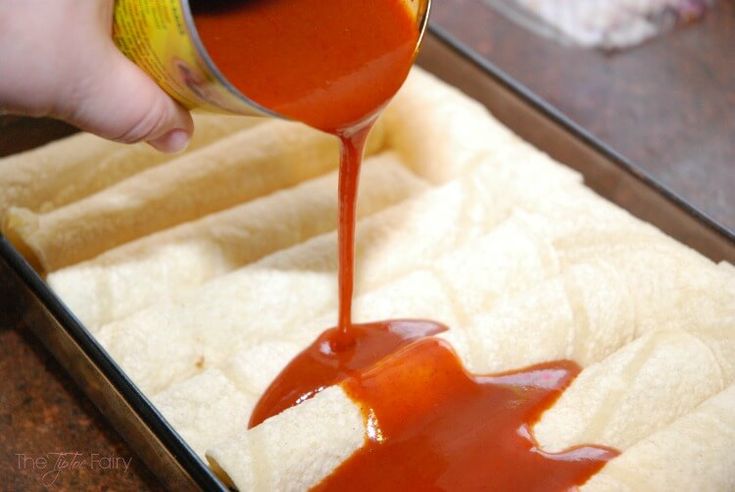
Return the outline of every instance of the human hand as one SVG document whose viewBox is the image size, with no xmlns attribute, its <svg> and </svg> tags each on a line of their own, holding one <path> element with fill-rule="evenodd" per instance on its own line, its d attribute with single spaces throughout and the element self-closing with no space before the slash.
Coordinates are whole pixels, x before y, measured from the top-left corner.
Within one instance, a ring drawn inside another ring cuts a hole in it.
<svg viewBox="0 0 735 492">
<path fill-rule="evenodd" d="M 111 38 L 111 31 L 114 0 L 0 0 L 0 111 L 33 116 L 49 116 L 64 120 L 80 128 L 112 140 L 128 143 L 146 141 L 161 151 L 172 152 L 183 150 L 193 130 L 193 123 L 187 110 L 173 100 L 151 79 L 116 48 Z"/>
</svg>

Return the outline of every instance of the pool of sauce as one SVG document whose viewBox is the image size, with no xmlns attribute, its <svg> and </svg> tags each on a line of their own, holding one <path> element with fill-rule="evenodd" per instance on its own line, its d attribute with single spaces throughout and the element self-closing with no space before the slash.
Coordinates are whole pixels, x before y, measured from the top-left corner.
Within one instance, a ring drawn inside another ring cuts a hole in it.
<svg viewBox="0 0 735 492">
<path fill-rule="evenodd" d="M 566 491 L 584 483 L 619 453 L 613 449 L 597 446 L 579 446 L 556 454 L 539 450 L 530 428 L 554 402 L 581 369 L 572 361 L 557 361 L 502 374 L 479 376 L 467 373 L 456 355 L 445 342 L 435 338 L 426 338 L 405 346 L 376 364 L 344 380 L 341 386 L 361 408 L 367 431 L 365 445 L 313 489 L 320 491 L 370 491 L 387 490 L 416 491 L 440 490 L 447 491 L 485 490 L 502 491 Z"/>
<path fill-rule="evenodd" d="M 550 453 L 539 449 L 531 430 L 540 417 L 558 398 L 580 371 L 579 366 L 571 361 L 555 361 L 501 374 L 475 375 L 468 373 L 447 343 L 432 336 L 448 329 L 443 325 L 427 320 L 395 320 L 350 326 L 353 344 L 341 347 L 339 327 L 325 331 L 281 372 L 262 396 L 252 414 L 250 428 L 290 407 L 308 400 L 327 387 L 338 383 L 361 409 L 366 429 L 365 444 L 314 489 L 327 491 L 426 490 L 462 491 L 469 490 L 566 491 L 583 484 L 619 452 L 605 446 L 578 446 L 559 453 Z"/>
<path fill-rule="evenodd" d="M 352 342 L 346 346 L 340 345 L 340 333 L 338 328 L 329 329 L 321 335 L 283 370 L 271 384 L 259 401 L 251 416 L 249 427 L 254 427 L 266 419 L 283 411 L 312 397 L 326 387 L 340 383 L 346 379 L 370 367 L 399 349 L 414 341 L 445 331 L 447 327 L 431 321 L 415 320 L 393 320 L 384 322 L 351 325 L 350 334 Z"/>
</svg>

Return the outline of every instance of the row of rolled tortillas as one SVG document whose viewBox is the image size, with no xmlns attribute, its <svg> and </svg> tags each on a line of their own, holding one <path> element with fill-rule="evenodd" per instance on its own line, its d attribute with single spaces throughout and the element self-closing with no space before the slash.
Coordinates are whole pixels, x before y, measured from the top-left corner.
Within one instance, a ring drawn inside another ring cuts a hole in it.
<svg viewBox="0 0 735 492">
<path fill-rule="evenodd" d="M 355 309 L 358 317 L 430 316 L 453 325 L 447 336 L 469 369 L 480 373 L 504 370 L 546 360 L 572 358 L 588 365 L 625 346 L 620 352 L 602 362 L 603 369 L 585 371 L 577 382 L 585 391 L 568 390 L 577 399 L 560 401 L 537 437 L 550 448 L 582 442 L 599 442 L 625 449 L 654 425 L 664 425 L 732 381 L 735 356 L 732 321 L 726 317 L 734 309 L 735 281 L 725 269 L 707 264 L 699 285 L 682 300 L 676 295 L 687 289 L 687 276 L 697 276 L 703 260 L 674 246 L 665 260 L 659 261 L 661 251 L 648 251 L 630 271 L 618 270 L 628 254 L 602 261 L 576 264 L 561 274 L 539 281 L 550 270 L 554 270 L 548 245 L 519 235 L 528 218 L 514 216 L 489 234 L 465 248 L 437 260 L 430 269 L 421 269 L 357 299 Z M 313 434 L 308 440 L 300 433 L 293 438 L 304 445 L 299 451 L 281 442 L 282 454 L 272 455 L 272 463 L 262 448 L 253 451 L 255 458 L 243 459 L 242 432 L 254 403 L 278 370 L 335 317 L 334 312 L 289 330 L 290 337 L 279 334 L 253 342 L 223 364 L 172 386 L 153 399 L 199 453 L 214 445 L 213 456 L 218 457 L 217 441 L 228 435 L 237 442 L 235 463 L 245 463 L 245 472 L 257 474 L 262 467 L 282 473 L 281 480 L 270 476 L 264 483 L 291 488 L 315 482 L 282 482 L 310 462 L 301 453 L 311 454 L 318 435 L 331 443 L 356 443 L 335 456 L 346 457 L 362 443 L 364 427 L 338 427 L 346 433 L 334 439 L 337 430 L 327 431 L 309 416 L 296 413 L 289 426 L 307 423 Z M 636 301 L 661 280 L 671 281 L 662 291 L 667 301 L 650 304 Z M 681 270 L 667 279 L 656 278 L 656 270 L 677 265 Z M 461 295 L 465 288 L 481 294 L 489 308 Z M 324 426 L 333 427 L 334 414 L 321 407 L 315 413 L 324 416 Z M 502 264 L 508 258 L 530 262 L 510 270 Z M 520 278 L 538 282 L 537 287 L 512 293 L 524 283 Z M 680 327 L 682 323 L 700 327 L 701 334 L 689 334 Z M 720 296 L 710 301 L 720 309 L 712 311 L 704 298 L 714 291 Z M 256 485 L 254 476 L 238 483 L 244 490 Z M 598 415 L 600 409 L 617 408 L 606 419 Z M 462 278 L 463 286 L 448 285 L 446 278 Z M 677 403 L 657 410 L 662 401 L 673 397 Z M 334 466 L 319 461 L 315 465 L 328 472 Z M 722 331 L 715 330 L 707 319 L 722 323 Z M 356 407 L 344 397 L 341 402 L 359 414 Z M 603 400 L 589 388 L 607 392 Z M 675 368 L 692 372 L 687 380 Z M 279 438 L 269 435 L 266 441 L 280 443 Z M 329 447 L 323 455 L 333 456 L 334 447 Z M 607 400 L 616 396 L 623 406 Z M 192 399 L 210 404 L 191 405 Z M 597 286 L 593 292 L 585 292 L 589 285 Z M 325 475 L 315 474 L 312 478 L 316 482 Z M 619 391 L 623 382 L 628 385 L 624 393 Z M 659 309 L 664 309 L 668 317 L 660 317 Z M 700 321 L 687 324 L 687 317 Z"/>
<path fill-rule="evenodd" d="M 24 208 L 10 207 L 4 221 L 4 232 L 47 271 L 52 271 L 93 257 L 109 249 L 142 236 L 257 198 L 335 169 L 338 163 L 338 144 L 334 138 L 299 124 L 282 121 L 270 121 L 230 135 L 212 145 L 205 146 L 162 165 L 151 167 L 120 181 L 98 192 L 48 212 L 38 213 Z M 383 133 L 381 124 L 377 126 L 368 143 L 367 153 L 371 154 L 382 146 Z"/>
<path fill-rule="evenodd" d="M 671 260 L 658 262 L 660 251 L 649 251 L 633 270 L 621 273 L 617 267 L 620 261 L 575 264 L 562 275 L 553 276 L 536 287 L 514 294 L 511 278 L 516 281 L 523 268 L 503 271 L 502 258 L 532 258 L 536 265 L 525 267 L 543 277 L 543 258 L 549 259 L 548 249 L 518 237 L 527 217 L 514 217 L 474 244 L 441 259 L 429 270 L 420 270 L 357 299 L 356 316 L 399 317 L 406 315 L 431 316 L 451 324 L 454 329 L 446 336 L 461 355 L 467 367 L 476 372 L 492 372 L 552 359 L 572 358 L 588 365 L 623 346 L 622 350 L 582 374 L 570 391 L 571 402 L 563 398 L 539 427 L 538 439 L 551 448 L 582 442 L 601 442 L 625 449 L 653 427 L 665 425 L 732 381 L 735 344 L 732 335 L 733 321 L 726 316 L 734 307 L 726 302 L 735 296 L 733 277 L 723 269 L 710 265 L 700 282 L 699 291 L 692 290 L 683 302 L 674 295 L 686 288 L 686 278 L 704 267 L 700 259 L 674 247 Z M 264 484 L 296 488 L 313 482 L 282 482 L 310 462 L 301 452 L 312 455 L 316 436 L 326 435 L 329 456 L 340 442 L 355 443 L 336 456 L 347 456 L 361 444 L 364 427 L 339 427 L 346 433 L 335 438 L 336 429 L 328 432 L 308 415 L 297 413 L 290 425 L 307 425 L 314 435 L 307 439 L 300 433 L 293 438 L 304 445 L 297 450 L 269 434 L 266 440 L 283 446 L 282 453 L 272 456 L 272 464 L 263 449 L 253 450 L 254 458 L 243 459 L 241 435 L 255 401 L 282 366 L 335 317 L 333 312 L 291 331 L 291 336 L 276 335 L 251 344 L 225 363 L 175 385 L 153 397 L 156 403 L 199 453 L 228 435 L 237 442 L 235 462 L 245 463 L 245 471 L 257 474 L 262 467 L 282 473 L 281 479 L 260 477 Z M 660 318 L 657 310 L 645 303 L 637 306 L 636 300 L 660 280 L 652 272 L 674 264 L 683 268 L 661 294 L 675 294 L 656 306 L 667 310 L 668 317 Z M 473 307 L 473 300 L 461 297 L 462 287 L 453 289 L 441 280 L 442 274 L 465 280 L 479 274 L 477 281 L 464 286 L 483 293 L 492 308 Z M 687 316 L 700 320 L 697 333 L 687 333 L 680 326 Z M 323 425 L 332 428 L 334 415 L 321 406 L 315 413 L 323 416 Z M 721 309 L 712 311 L 703 299 L 711 290 L 721 294 L 711 301 Z M 254 476 L 238 483 L 244 490 L 256 485 Z M 663 400 L 674 398 L 677 404 L 658 408 Z M 357 409 L 347 398 L 342 398 L 343 408 Z M 319 470 L 332 470 L 331 465 L 318 461 Z M 497 285 L 505 285 L 505 295 L 498 295 Z M 583 292 L 590 285 L 596 285 L 595 292 Z M 688 379 L 673 367 L 692 374 Z M 616 409 L 603 418 L 601 410 Z M 594 388 L 607 393 L 600 399 Z M 715 322 L 722 322 L 721 330 L 716 329 Z"/>
<path fill-rule="evenodd" d="M 79 135 L 0 162 L 0 214 L 4 234 L 47 273 L 92 258 L 104 251 L 137 238 L 273 192 L 336 169 L 338 157 L 336 139 L 295 123 L 277 121 L 255 124 L 253 120 L 223 117 L 198 116 L 197 133 L 190 152 L 170 160 L 143 146 L 121 149 L 119 144 L 108 143 L 89 135 Z M 490 119 L 482 125 L 466 125 L 463 113 L 483 113 L 480 105 L 466 99 L 460 111 L 441 98 L 447 91 L 434 92 L 417 100 L 409 89 L 371 132 L 367 153 L 372 154 L 387 146 L 399 152 L 412 169 L 432 182 L 441 182 L 456 174 L 458 165 L 438 142 L 429 142 L 419 151 L 411 142 L 450 127 L 453 133 L 462 138 L 457 162 L 463 165 L 489 146 L 491 140 L 501 142 L 515 136 Z M 435 113 L 443 118 L 416 122 L 412 115 L 429 99 L 438 106 Z M 386 126 L 392 128 L 390 139 L 386 138 Z M 420 83 L 421 74 L 407 85 Z"/>
<path fill-rule="evenodd" d="M 149 235 L 106 252 L 93 259 L 49 274 L 48 281 L 83 322 L 92 329 L 193 289 L 211 279 L 253 262 L 277 250 L 282 249 L 335 229 L 337 204 L 337 177 L 335 172 L 213 214 Z M 366 158 L 361 177 L 361 196 L 357 217 L 367 216 L 425 191 L 429 184 L 409 172 L 391 151 Z"/>
<path fill-rule="evenodd" d="M 684 452 L 672 463 L 683 464 L 694 457 L 696 466 L 677 470 L 684 490 L 713 486 L 713 490 L 729 490 L 734 480 L 731 457 L 720 457 L 735 445 L 732 395 L 723 398 L 714 416 L 690 417 L 707 399 L 731 386 L 735 377 L 735 280 L 727 267 L 703 264 L 702 259 L 676 248 L 648 251 L 636 266 L 626 270 L 627 252 L 618 257 L 574 264 L 533 287 L 516 292 L 503 276 L 501 259 L 461 264 L 472 253 L 466 248 L 436 261 L 431 269 L 420 270 L 356 300 L 356 315 L 373 317 L 432 316 L 452 324 L 452 330 L 445 335 L 470 371 L 478 373 L 501 371 L 538 362 L 566 358 L 576 359 L 587 368 L 534 429 L 540 444 L 550 451 L 591 442 L 620 448 L 625 458 L 615 473 L 615 481 L 629 473 L 641 473 L 636 461 L 626 457 L 652 447 L 659 434 L 667 435 L 672 448 L 645 460 L 657 466 L 644 476 L 654 490 L 671 490 L 671 478 L 665 464 L 680 451 L 689 434 L 701 433 L 704 441 L 711 432 L 725 433 L 712 435 L 716 450 L 700 457 L 701 445 Z M 288 339 L 278 336 L 251 346 L 217 369 L 210 369 L 155 396 L 154 400 L 200 453 L 209 448 L 208 456 L 243 490 L 302 489 L 318 482 L 364 443 L 366 431 L 358 406 L 335 387 L 308 402 L 285 412 L 246 432 L 241 431 L 256 400 L 279 369 L 335 314 L 312 322 L 301 334 Z M 517 223 L 514 217 L 475 244 L 476 252 L 507 253 L 523 244 L 508 239 Z M 485 294 L 490 307 L 475 311 L 475 304 L 441 278 L 456 275 L 474 281 L 465 286 Z M 188 393 L 211 402 L 209 415 L 202 411 L 193 419 L 184 402 Z M 653 306 L 638 300 L 653 288 L 666 296 Z M 674 265 L 681 271 L 662 280 L 655 271 Z M 689 276 L 698 277 L 698 286 L 687 293 Z M 227 421 L 216 433 L 207 427 L 214 422 Z M 500 283 L 510 287 L 502 296 L 493 288 Z M 534 254 L 527 248 L 521 248 L 523 258 Z M 631 489 L 645 490 L 645 480 Z M 684 417 L 694 428 L 677 422 Z M 515 279 L 519 270 L 505 273 Z M 709 426 L 698 430 L 701 419 Z M 662 253 L 672 256 L 659 262 Z M 659 280 L 672 282 L 659 287 Z"/>
<path fill-rule="evenodd" d="M 158 152 L 145 144 L 127 145 L 112 142 L 87 133 L 83 133 L 72 137 L 52 142 L 44 146 L 0 160 L 0 218 L 5 216 L 11 207 L 22 207 L 33 212 L 44 213 L 79 200 L 138 173 L 171 160 L 174 156 Z M 197 130 L 189 146 L 190 150 L 198 149 L 224 137 L 259 124 L 263 120 L 252 118 L 225 117 L 218 115 L 195 114 L 194 119 Z"/>
<path fill-rule="evenodd" d="M 306 319 L 334 309 L 337 303 L 335 233 L 330 233 L 273 254 L 245 267 L 214 279 L 195 289 L 103 326 L 97 333 L 98 338 L 144 390 L 153 392 L 226 358 L 231 353 L 273 333 L 288 334 Z M 411 271 L 427 261 L 460 246 L 492 229 L 512 209 L 500 200 L 501 192 L 492 190 L 492 186 L 504 184 L 508 195 L 512 193 L 511 182 L 497 183 L 500 176 L 493 168 L 481 166 L 466 176 L 360 221 L 357 234 L 357 261 L 360 266 L 356 280 L 356 292 L 365 292 Z M 530 188 L 524 186 L 516 190 L 519 196 L 526 196 L 529 208 L 543 208 L 536 193 L 525 195 Z M 523 171 L 530 180 L 535 173 L 514 166 L 511 174 Z M 597 198 L 577 187 L 577 193 L 593 200 Z M 282 292 L 291 292 L 294 296 L 284 300 Z M 216 326 L 216 330 L 202 330 L 202 326 Z M 258 323 L 242 323 L 256 318 Z M 157 347 L 171 347 L 163 352 Z M 567 184 L 575 190 L 573 181 Z M 526 261 L 519 254 L 518 261 Z"/>
<path fill-rule="evenodd" d="M 571 357 L 586 369 L 534 429 L 541 445 L 554 450 L 578 443 L 608 444 L 624 452 L 586 485 L 594 490 L 698 488 L 725 490 L 733 488 L 735 437 L 733 379 L 735 352 L 735 274 L 729 265 L 715 265 L 594 195 L 580 184 L 579 176 L 528 146 L 490 117 L 482 107 L 418 70 L 414 72 L 385 115 L 366 168 L 358 236 L 357 318 L 428 317 L 451 325 L 447 338 L 470 371 L 482 373 L 512 369 L 547 360 Z M 200 455 L 207 454 L 219 470 L 244 490 L 302 489 L 319 481 L 364 442 L 365 429 L 357 407 L 336 387 L 245 432 L 252 406 L 281 368 L 336 318 L 336 237 L 333 231 L 333 176 L 320 177 L 335 167 L 326 150 L 311 140 L 322 138 L 287 123 L 277 123 L 304 132 L 300 149 L 321 148 L 305 157 L 315 171 L 293 170 L 297 156 L 265 136 L 271 123 L 231 130 L 231 136 L 168 162 L 155 162 L 79 192 L 75 199 L 47 198 L 46 206 L 15 200 L 26 211 L 11 210 L 9 215 L 44 227 L 62 216 L 69 227 L 88 219 L 89 238 L 109 235 L 95 202 L 119 215 L 117 239 L 68 260 L 64 248 L 33 240 L 44 235 L 5 221 L 48 264 L 50 284 L 84 320 L 107 349 Z M 152 226 L 136 224 L 136 213 L 161 204 L 147 183 L 155 175 L 174 190 L 197 161 L 205 168 L 190 183 L 209 183 L 216 205 L 180 205 L 176 192 L 164 193 L 161 218 L 173 210 L 189 210 Z M 248 196 L 231 194 L 208 159 L 226 164 L 245 180 L 251 162 L 280 162 L 282 171 L 263 183 L 252 183 Z M 248 142 L 255 157 L 219 158 L 234 149 L 229 141 Z M 33 157 L 40 162 L 50 157 L 41 150 Z M 147 236 L 150 231 L 180 223 L 185 223 Z M 123 244 L 95 257 L 113 244 Z M 278 138 L 292 138 L 285 129 Z"/>
<path fill-rule="evenodd" d="M 306 239 L 336 222 L 332 219 L 335 191 L 327 182 L 304 184 L 255 201 L 131 242 L 88 261 L 52 272 L 48 277 L 51 284 L 92 329 L 167 297 L 196 288 L 207 280 L 255 260 L 275 250 Z M 456 92 L 445 86 L 426 92 L 421 90 L 422 83 L 432 83 L 418 72 L 387 112 L 383 122 L 385 146 L 420 179 L 436 185 L 445 182 L 482 161 L 513 163 L 530 154 L 521 142 L 487 115 L 477 103 L 451 96 Z M 361 209 L 378 210 L 419 190 L 406 184 L 412 177 L 404 172 L 398 181 L 398 171 L 378 173 L 368 163 L 366 181 L 361 188 Z M 539 170 L 539 176 L 555 176 L 559 179 L 577 180 L 577 175 L 557 165 L 545 170 L 546 156 L 535 152 L 531 161 L 522 166 L 528 176 Z M 442 121 L 451 126 L 450 137 L 458 150 L 454 155 L 436 144 L 439 135 L 446 133 Z M 497 182 L 520 182 L 512 177 L 520 172 L 507 165 L 501 171 L 508 175 Z M 421 106 L 432 107 L 431 118 L 417 119 L 413 116 Z M 409 144 L 426 135 L 438 135 L 419 147 Z M 387 199 L 384 189 L 395 190 L 403 195 Z M 253 152 L 280 154 L 278 147 Z M 278 156 L 275 162 L 291 165 L 286 158 Z M 184 261 L 189 266 L 185 271 L 178 268 Z M 261 129 L 274 128 L 265 123 Z M 507 145 L 511 140 L 518 145 Z M 472 124 L 482 120 L 482 125 Z M 286 229 L 296 229 L 298 234 Z"/>
</svg>

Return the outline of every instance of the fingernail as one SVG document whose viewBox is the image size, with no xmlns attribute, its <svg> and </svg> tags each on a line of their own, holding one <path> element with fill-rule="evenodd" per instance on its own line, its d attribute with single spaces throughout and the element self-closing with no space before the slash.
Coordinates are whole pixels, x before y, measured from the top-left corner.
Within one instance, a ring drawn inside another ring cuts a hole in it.
<svg viewBox="0 0 735 492">
<path fill-rule="evenodd" d="M 190 135 L 184 130 L 177 129 L 169 132 L 158 138 L 148 141 L 149 144 L 159 151 L 167 153 L 176 153 L 184 151 L 188 146 L 190 139 Z"/>
</svg>

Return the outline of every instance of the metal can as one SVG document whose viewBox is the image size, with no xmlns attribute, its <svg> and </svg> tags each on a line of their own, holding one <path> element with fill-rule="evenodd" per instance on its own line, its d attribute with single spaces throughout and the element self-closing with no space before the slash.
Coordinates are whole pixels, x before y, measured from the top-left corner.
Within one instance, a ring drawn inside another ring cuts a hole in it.
<svg viewBox="0 0 735 492">
<path fill-rule="evenodd" d="M 150 75 L 168 94 L 189 109 L 197 108 L 212 112 L 262 116 L 280 116 L 248 98 L 232 85 L 217 68 L 207 53 L 196 30 L 189 0 L 117 0 L 115 4 L 113 27 L 113 40 L 120 50 L 130 59 Z"/>
</svg>

